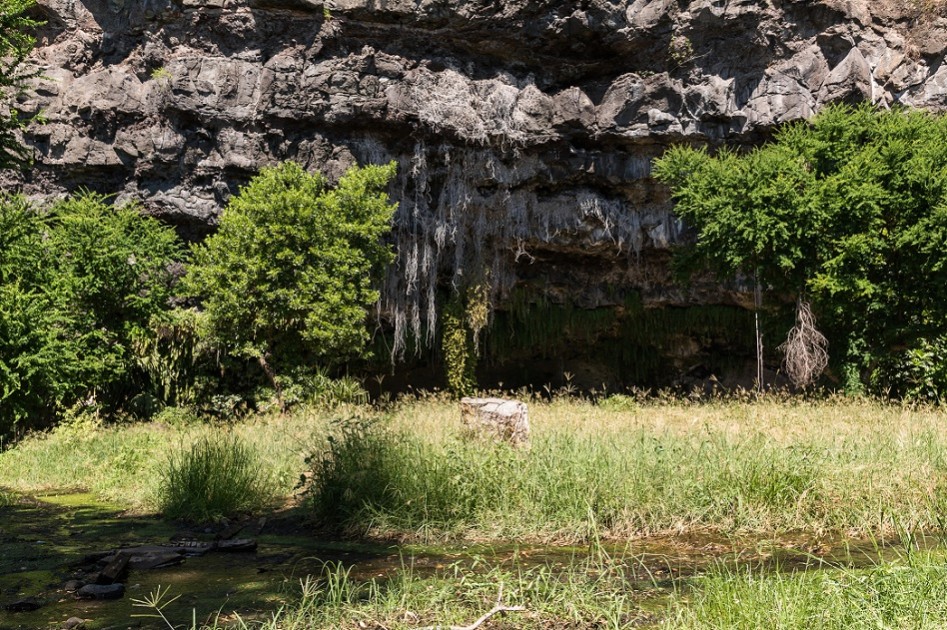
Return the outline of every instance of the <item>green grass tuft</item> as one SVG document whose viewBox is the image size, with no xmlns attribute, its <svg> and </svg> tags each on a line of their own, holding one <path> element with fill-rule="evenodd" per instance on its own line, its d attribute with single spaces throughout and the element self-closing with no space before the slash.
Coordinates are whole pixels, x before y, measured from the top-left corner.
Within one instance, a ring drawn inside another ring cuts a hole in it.
<svg viewBox="0 0 947 630">
<path fill-rule="evenodd" d="M 262 473 L 260 463 L 254 451 L 235 435 L 214 437 L 202 437 L 188 451 L 172 453 L 159 490 L 159 506 L 165 517 L 198 522 L 205 522 L 240 514 L 260 511 L 273 499 L 274 492 L 269 479 Z"/>
<path fill-rule="evenodd" d="M 671 605 L 664 627 L 685 629 L 698 628 L 742 629 L 771 628 L 807 630 L 814 628 L 845 630 L 885 628 L 943 628 L 947 613 L 947 568 L 942 551 L 910 553 L 894 561 L 877 563 L 866 569 L 827 567 L 805 571 L 781 572 L 770 569 L 747 567 L 722 567 L 694 581 L 695 590 L 687 597 L 679 598 Z"/>
</svg>

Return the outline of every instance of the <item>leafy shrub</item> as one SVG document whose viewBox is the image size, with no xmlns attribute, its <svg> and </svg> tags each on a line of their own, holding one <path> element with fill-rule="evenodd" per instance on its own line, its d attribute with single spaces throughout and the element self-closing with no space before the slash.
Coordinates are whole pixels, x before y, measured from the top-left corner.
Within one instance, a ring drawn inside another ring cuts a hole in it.
<svg viewBox="0 0 947 630">
<path fill-rule="evenodd" d="M 895 395 L 911 401 L 932 403 L 943 401 L 947 395 L 947 337 L 937 336 L 933 340 L 919 339 L 914 347 L 897 352 L 883 358 L 876 363 L 868 379 L 871 392 L 880 395 Z"/>
<path fill-rule="evenodd" d="M 166 406 L 158 412 L 151 418 L 152 422 L 165 424 L 176 428 L 185 427 L 189 425 L 199 423 L 200 417 L 191 409 L 173 406 Z"/>
<path fill-rule="evenodd" d="M 111 388 L 119 397 L 129 391 L 134 360 L 131 355 L 132 341 L 136 332 L 147 328 L 153 317 L 168 309 L 174 281 L 173 264 L 183 257 L 180 241 L 174 231 L 142 213 L 133 203 L 113 208 L 102 195 L 85 192 L 59 203 L 52 210 L 48 247 L 55 263 L 54 291 L 67 298 L 64 306 L 74 322 L 76 336 L 82 339 L 89 372 L 88 380 L 101 390 Z"/>
<path fill-rule="evenodd" d="M 317 407 L 330 409 L 346 404 L 367 404 L 369 399 L 367 391 L 363 388 L 360 381 L 350 376 L 331 377 L 326 369 L 301 369 L 286 377 L 281 377 L 284 401 L 287 405 L 304 404 L 313 405 Z"/>
<path fill-rule="evenodd" d="M 135 330 L 132 339 L 133 356 L 137 366 L 145 375 L 149 393 L 165 406 L 195 405 L 202 393 L 200 376 L 209 371 L 213 347 L 204 341 L 201 334 L 202 314 L 194 309 L 177 308 L 172 310 L 157 312 L 151 319 L 147 328 Z"/>
<path fill-rule="evenodd" d="M 234 435 L 202 438 L 186 451 L 174 453 L 170 457 L 160 485 L 158 502 L 164 517 L 197 522 L 205 522 L 239 514 L 256 512 L 266 506 L 273 496 L 273 492 L 261 462 L 252 449 Z"/>
<path fill-rule="evenodd" d="M 172 264 L 183 255 L 175 233 L 150 217 L 143 216 L 135 206 L 110 207 L 101 195 L 84 193 L 59 203 L 47 212 L 37 209 L 22 197 L 0 194 L 0 435 L 26 427 L 50 425 L 59 411 L 91 396 L 101 405 L 114 408 L 135 393 L 136 372 L 131 350 L 134 331 L 146 328 L 151 317 L 167 308 L 173 283 Z"/>
<path fill-rule="evenodd" d="M 655 163 L 655 177 L 671 186 L 677 213 L 699 231 L 693 247 L 680 250 L 677 262 L 685 270 L 707 269 L 724 277 L 753 277 L 758 285 L 779 296 L 808 296 L 829 339 L 836 365 L 844 365 L 845 374 L 859 374 L 863 381 L 878 373 L 876 367 L 904 348 L 918 348 L 947 328 L 947 116 L 904 110 L 877 111 L 866 105 L 828 107 L 810 122 L 790 124 L 779 131 L 774 142 L 744 154 L 725 149 L 714 155 L 687 147 L 674 147 Z M 909 384 L 889 381 L 879 388 L 903 392 Z"/>
<path fill-rule="evenodd" d="M 381 240 L 389 230 L 393 209 L 384 190 L 395 171 L 394 164 L 349 169 L 335 189 L 330 189 L 321 175 L 308 173 L 297 164 L 288 162 L 272 168 L 265 168 L 223 209 L 218 232 L 194 249 L 194 262 L 185 279 L 186 292 L 201 299 L 209 320 L 209 332 L 231 353 L 257 360 L 279 395 L 278 375 L 296 366 L 337 361 L 362 352 L 369 335 L 365 325 L 367 309 L 379 296 L 371 282 L 391 259 L 390 247 Z"/>
</svg>

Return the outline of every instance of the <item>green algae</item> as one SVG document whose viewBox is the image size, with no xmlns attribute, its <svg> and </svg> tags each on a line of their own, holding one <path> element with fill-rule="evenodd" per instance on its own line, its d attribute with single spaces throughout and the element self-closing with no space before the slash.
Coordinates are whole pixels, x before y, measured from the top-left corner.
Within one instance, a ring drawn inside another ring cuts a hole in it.
<svg viewBox="0 0 947 630">
<path fill-rule="evenodd" d="M 175 623 L 190 624 L 193 618 L 202 623 L 237 613 L 244 618 L 264 617 L 297 597 L 299 580 L 310 573 L 320 574 L 327 561 L 361 566 L 360 575 L 377 575 L 401 564 L 397 550 L 389 545 L 321 544 L 308 536 L 269 534 L 259 537 L 257 553 L 211 553 L 202 557 L 188 558 L 181 565 L 130 574 L 126 581 L 126 596 L 120 600 L 107 602 L 79 601 L 62 589 L 65 582 L 78 576 L 77 571 L 86 555 L 125 546 L 162 543 L 177 531 L 174 525 L 149 516 L 128 514 L 119 507 L 86 494 L 49 494 L 0 507 L 0 606 L 29 597 L 45 604 L 34 612 L 11 613 L 0 609 L 0 630 L 32 630 L 54 628 L 72 616 L 90 620 L 86 627 L 90 630 L 114 627 L 163 627 L 154 620 L 132 617 L 149 611 L 134 604 L 160 588 L 170 588 L 169 596 L 181 596 L 164 610 Z"/>
</svg>

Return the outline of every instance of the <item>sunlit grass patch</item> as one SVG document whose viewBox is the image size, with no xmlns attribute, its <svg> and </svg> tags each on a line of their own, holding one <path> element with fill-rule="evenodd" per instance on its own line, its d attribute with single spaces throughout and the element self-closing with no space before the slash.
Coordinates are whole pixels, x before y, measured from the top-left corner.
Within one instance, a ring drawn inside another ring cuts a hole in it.
<svg viewBox="0 0 947 630">
<path fill-rule="evenodd" d="M 849 399 L 810 401 L 797 399 L 695 402 L 639 399 L 604 406 L 582 399 L 529 400 L 532 446 L 528 451 L 470 441 L 463 436 L 457 402 L 430 396 L 385 407 L 301 408 L 290 414 L 263 414 L 231 423 L 183 421 L 69 427 L 30 437 L 0 454 L 0 485 L 21 493 L 87 489 L 99 497 L 140 510 L 156 509 L 162 472 L 172 450 L 229 431 L 259 455 L 259 464 L 284 502 L 295 500 L 294 488 L 305 473 L 312 507 L 325 523 L 352 534 L 416 540 L 470 539 L 568 543 L 587 540 L 591 531 L 610 539 L 703 530 L 736 535 L 794 531 L 889 536 L 894 518 L 928 531 L 945 527 L 947 510 L 947 417 L 940 408 L 915 408 Z M 372 432 L 344 436 L 337 419 L 357 416 L 373 426 Z"/>
<path fill-rule="evenodd" d="M 771 628 L 807 630 L 818 628 L 845 630 L 884 628 L 924 629 L 943 628 L 947 617 L 947 568 L 942 551 L 908 554 L 893 562 L 879 562 L 868 568 L 853 569 L 830 566 L 806 571 L 783 572 L 759 567 L 723 567 L 695 580 L 693 591 L 677 599 L 670 608 L 663 628 L 717 628 L 754 630 L 758 628 Z"/>
<path fill-rule="evenodd" d="M 159 509 L 166 517 L 197 522 L 204 522 L 242 514 L 259 512 L 273 500 L 276 490 L 262 467 L 259 455 L 238 437 L 230 434 L 201 438 L 188 448 L 172 452 L 162 477 L 158 492 Z"/>
<path fill-rule="evenodd" d="M 0 485 L 21 493 L 38 493 L 50 491 L 89 491 L 99 497 L 139 511 L 150 511 L 157 508 L 157 498 L 163 470 L 173 449 L 228 431 L 238 436 L 259 454 L 261 467 L 272 480 L 279 494 L 290 495 L 304 467 L 304 458 L 324 439 L 327 417 L 319 409 L 306 409 L 291 415 L 270 414 L 251 417 L 241 422 L 225 425 L 215 422 L 162 423 L 155 422 L 106 425 L 79 432 L 67 429 L 35 434 L 21 441 L 14 447 L 0 453 Z"/>
<path fill-rule="evenodd" d="M 300 585 L 301 595 L 298 602 L 277 612 L 271 619 L 259 625 L 240 622 L 211 627 L 258 628 L 262 630 L 309 630 L 345 628 L 385 628 L 450 627 L 470 624 L 497 606 L 522 609 L 498 612 L 485 627 L 502 627 L 532 629 L 565 628 L 623 628 L 647 622 L 652 616 L 640 604 L 654 595 L 653 584 L 646 579 L 641 581 L 632 566 L 622 561 L 599 562 L 594 559 L 582 560 L 565 569 L 548 566 L 514 567 L 489 566 L 478 560 L 457 563 L 434 573 L 426 573 L 412 568 L 410 558 L 400 570 L 386 577 L 359 580 L 353 577 L 350 570 L 338 564 L 327 564 L 321 574 L 303 578 Z"/>
</svg>

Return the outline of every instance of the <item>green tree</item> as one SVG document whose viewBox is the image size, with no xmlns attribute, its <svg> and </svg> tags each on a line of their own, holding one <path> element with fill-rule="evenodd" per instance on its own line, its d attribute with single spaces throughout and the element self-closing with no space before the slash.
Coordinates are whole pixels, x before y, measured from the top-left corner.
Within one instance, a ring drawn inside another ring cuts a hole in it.
<svg viewBox="0 0 947 630">
<path fill-rule="evenodd" d="M 54 268 L 51 290 L 64 299 L 63 307 L 73 322 L 73 334 L 84 350 L 84 365 L 87 372 L 86 380 L 109 397 L 130 394 L 136 362 L 133 352 L 135 338 L 147 333 L 151 318 L 168 310 L 175 280 L 174 265 L 185 257 L 180 241 L 173 230 L 151 217 L 144 215 L 136 204 L 110 205 L 106 196 L 84 191 L 59 203 L 51 209 L 49 234 L 47 242 Z"/>
<path fill-rule="evenodd" d="M 0 194 L 0 433 L 51 424 L 60 410 L 93 393 L 104 405 L 116 407 L 134 393 L 135 362 L 132 353 L 133 335 L 146 327 L 153 316 L 167 309 L 173 279 L 172 266 L 184 254 L 174 232 L 152 218 L 141 215 L 135 206 L 110 207 L 102 196 L 85 193 L 61 202 L 48 211 L 40 211 L 22 197 Z"/>
<path fill-rule="evenodd" d="M 379 298 L 372 282 L 392 259 L 390 247 L 381 240 L 388 233 L 395 206 L 391 204 L 385 190 L 396 169 L 394 164 L 350 168 L 334 188 L 329 188 L 321 174 L 311 174 L 292 161 L 264 169 L 228 203 L 221 216 L 218 231 L 193 250 L 193 263 L 185 279 L 186 292 L 201 299 L 209 320 L 212 334 L 235 354 L 257 360 L 280 396 L 277 372 L 313 361 L 334 362 L 362 352 L 369 335 L 365 325 L 368 307 Z"/>
<path fill-rule="evenodd" d="M 0 169 L 14 167 L 22 167 L 30 163 L 30 152 L 21 142 L 17 132 L 24 128 L 32 119 L 23 115 L 16 105 L 17 98 L 25 91 L 30 80 L 39 76 L 36 70 L 25 68 L 24 62 L 36 43 L 31 31 L 41 23 L 28 17 L 26 13 L 35 4 L 35 0 L 0 0 Z"/>
<path fill-rule="evenodd" d="M 59 303 L 48 290 L 52 277 L 49 254 L 42 241 L 48 229 L 46 217 L 35 210 L 24 198 L 3 193 L 0 197 L 0 437 L 31 419 L 47 418 L 54 412 L 58 402 L 71 393 L 77 352 L 69 337 L 70 323 L 59 307 Z"/>
<path fill-rule="evenodd" d="M 893 356 L 940 336 L 947 325 L 947 118 L 925 112 L 902 110 L 880 111 L 866 106 L 831 106 L 811 121 L 792 124 L 780 129 L 772 143 L 743 154 L 725 150 L 713 157 L 705 150 L 676 147 L 655 162 L 655 177 L 671 186 L 677 213 L 698 231 L 696 242 L 678 259 L 685 268 L 703 267 L 723 276 L 754 274 L 765 288 L 783 295 L 810 295 L 835 347 L 858 375 L 881 388 L 903 388 L 880 368 Z"/>
</svg>

